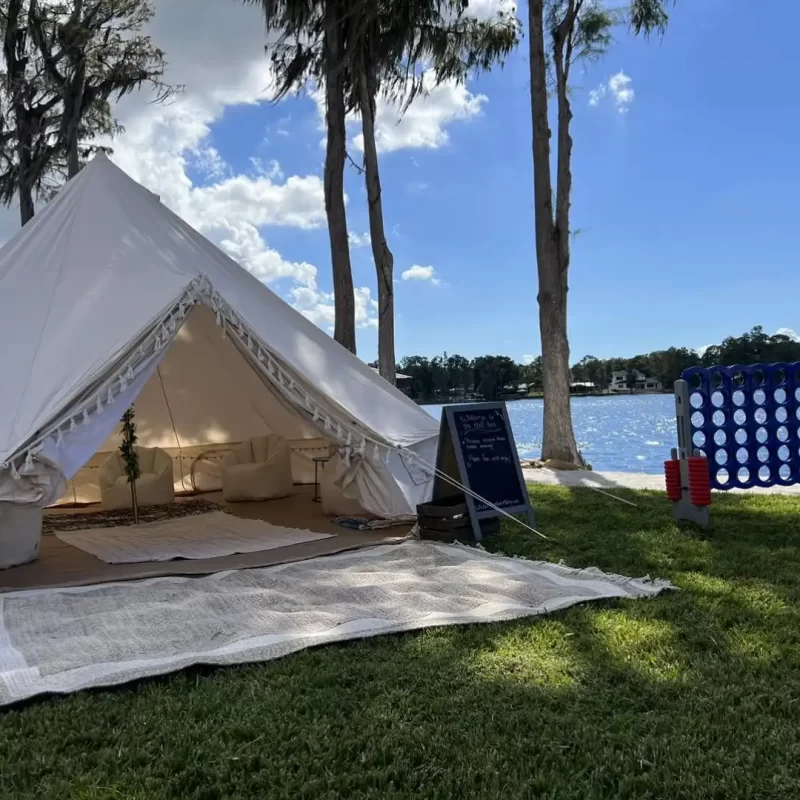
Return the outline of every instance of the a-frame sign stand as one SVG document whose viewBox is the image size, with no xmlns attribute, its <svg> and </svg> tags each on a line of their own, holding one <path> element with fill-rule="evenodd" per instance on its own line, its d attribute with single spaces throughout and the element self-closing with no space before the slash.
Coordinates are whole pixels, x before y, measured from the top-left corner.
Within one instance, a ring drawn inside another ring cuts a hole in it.
<svg viewBox="0 0 800 800">
<path fill-rule="evenodd" d="M 436 464 L 438 470 L 508 514 L 525 513 L 531 528 L 535 528 L 535 519 L 509 420 L 505 402 L 488 402 L 443 407 Z M 467 492 L 463 492 L 474 538 L 478 541 L 482 540 L 481 520 L 502 516 L 496 509 Z M 437 474 L 434 481 L 433 501 L 457 496 L 463 493 Z"/>
</svg>

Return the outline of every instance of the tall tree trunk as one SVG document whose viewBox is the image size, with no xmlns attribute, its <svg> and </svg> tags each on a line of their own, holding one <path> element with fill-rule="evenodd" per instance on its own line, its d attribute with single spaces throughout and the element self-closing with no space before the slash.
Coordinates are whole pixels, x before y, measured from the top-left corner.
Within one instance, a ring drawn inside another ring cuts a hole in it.
<svg viewBox="0 0 800 800">
<path fill-rule="evenodd" d="M 75 67 L 74 79 L 64 87 L 64 101 L 62 127 L 67 150 L 67 161 L 68 179 L 75 177 L 80 170 L 79 134 L 83 105 L 85 85 L 85 59 Z"/>
<path fill-rule="evenodd" d="M 564 248 L 563 237 L 567 238 L 567 257 L 569 232 L 559 230 L 553 211 L 550 163 L 550 137 L 544 31 L 544 0 L 529 0 L 529 35 L 531 103 L 533 136 L 534 194 L 536 248 L 539 288 L 538 300 L 544 388 L 544 426 L 542 458 L 583 465 L 577 446 L 572 423 L 569 388 L 569 347 L 567 333 L 567 279 L 568 261 L 563 261 Z"/>
<path fill-rule="evenodd" d="M 67 160 L 68 178 L 71 178 L 77 175 L 80 170 L 80 164 L 78 142 L 77 132 L 70 140 L 68 144 Z"/>
<path fill-rule="evenodd" d="M 79 132 L 82 115 L 84 108 L 84 95 L 86 87 L 86 56 L 79 50 L 70 54 L 71 70 L 72 78 L 64 87 L 64 103 L 62 129 L 64 130 L 67 147 L 67 157 L 68 179 L 76 176 L 80 170 L 79 143 Z M 80 13 L 82 4 L 77 0 L 76 5 L 76 12 Z"/>
<path fill-rule="evenodd" d="M 20 210 L 21 225 L 23 226 L 34 217 L 35 211 L 32 188 L 30 185 L 20 182 L 18 186 L 18 191 Z"/>
<path fill-rule="evenodd" d="M 379 313 L 378 320 L 378 362 L 380 375 L 392 384 L 396 384 L 396 369 L 394 335 L 393 257 L 386 240 L 383 218 L 378 158 L 375 138 L 374 117 L 375 110 L 373 84 L 369 79 L 366 69 L 362 68 L 359 77 L 359 105 L 361 114 L 364 145 L 365 182 L 367 191 L 371 245 L 376 269 Z"/>
<path fill-rule="evenodd" d="M 23 226 L 33 218 L 35 213 L 33 194 L 35 181 L 35 175 L 31 161 L 32 141 L 29 122 L 23 108 L 18 108 L 16 116 L 17 134 L 17 189 L 19 201 L 21 225 Z"/>
<path fill-rule="evenodd" d="M 65 135 L 67 150 L 67 162 L 68 178 L 70 179 L 76 176 L 80 170 L 79 139 L 79 133 L 83 103 L 83 97 L 85 85 L 85 59 L 75 66 L 74 80 L 69 85 L 65 87 L 63 128 Z"/>
<path fill-rule="evenodd" d="M 337 3 L 326 3 L 326 76 L 325 81 L 327 108 L 326 114 L 327 140 L 324 179 L 325 204 L 331 249 L 335 311 L 334 339 L 352 352 L 356 354 L 355 321 L 355 303 L 350 258 L 344 195 L 344 170 L 346 151 L 344 84 L 343 73 L 339 66 L 342 43 L 341 25 L 338 19 Z"/>
<path fill-rule="evenodd" d="M 3 54 L 5 65 L 5 74 L 3 78 L 15 124 L 17 168 L 16 181 L 20 207 L 21 224 L 24 226 L 34 215 L 33 189 L 35 180 L 31 167 L 32 151 L 31 122 L 28 117 L 26 102 L 26 28 L 24 16 L 25 10 L 22 0 L 8 0 L 5 11 L 3 38 Z"/>
<path fill-rule="evenodd" d="M 80 169 L 79 146 L 79 129 L 81 120 L 86 78 L 86 56 L 83 49 L 73 45 L 69 58 L 73 78 L 69 87 L 69 97 L 64 97 L 64 111 L 67 133 L 67 157 L 68 179 L 76 176 Z M 74 0 L 73 13 L 72 17 L 76 22 L 83 21 L 83 0 Z"/>
</svg>

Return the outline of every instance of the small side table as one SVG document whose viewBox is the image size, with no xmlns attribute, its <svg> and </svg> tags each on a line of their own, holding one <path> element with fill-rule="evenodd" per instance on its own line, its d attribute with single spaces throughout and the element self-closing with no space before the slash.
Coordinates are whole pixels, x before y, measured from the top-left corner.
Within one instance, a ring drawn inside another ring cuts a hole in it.
<svg viewBox="0 0 800 800">
<path fill-rule="evenodd" d="M 315 473 L 313 502 L 320 502 L 322 500 L 319 489 L 319 469 L 321 464 L 323 470 L 325 464 L 330 460 L 331 456 L 321 456 L 312 458 L 314 465 L 314 471 Z"/>
</svg>

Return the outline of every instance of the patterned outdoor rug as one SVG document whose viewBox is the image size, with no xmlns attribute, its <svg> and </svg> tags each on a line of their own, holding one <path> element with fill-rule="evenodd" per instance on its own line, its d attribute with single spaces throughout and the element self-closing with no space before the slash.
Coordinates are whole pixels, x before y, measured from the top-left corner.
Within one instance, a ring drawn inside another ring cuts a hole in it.
<svg viewBox="0 0 800 800">
<path fill-rule="evenodd" d="M 105 511 L 99 511 L 78 514 L 60 513 L 47 513 L 43 514 L 42 534 L 65 531 L 133 525 L 133 509 L 116 509 Z M 202 499 L 163 505 L 145 506 L 139 509 L 139 523 L 146 523 L 191 516 L 218 511 L 229 513 L 228 509 L 218 504 Z"/>
<path fill-rule="evenodd" d="M 667 581 L 627 578 L 591 569 L 577 570 L 554 564 L 497 556 L 473 548 L 419 541 L 374 547 L 272 567 L 222 572 L 200 578 L 168 577 L 84 587 L 19 591 L 0 595 L 0 706 L 46 692 L 66 693 L 89 687 L 106 686 L 178 670 L 193 664 L 234 664 L 274 659 L 316 645 L 436 626 L 498 621 L 551 613 L 579 603 L 610 598 L 646 598 L 672 587 Z"/>
</svg>

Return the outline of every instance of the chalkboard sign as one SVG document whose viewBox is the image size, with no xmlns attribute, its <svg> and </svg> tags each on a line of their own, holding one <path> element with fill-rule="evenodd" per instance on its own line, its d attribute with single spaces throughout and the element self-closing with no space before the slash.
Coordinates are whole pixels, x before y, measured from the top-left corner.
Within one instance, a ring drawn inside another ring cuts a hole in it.
<svg viewBox="0 0 800 800">
<path fill-rule="evenodd" d="M 527 513 L 532 527 L 534 523 L 532 510 L 505 404 L 500 402 L 443 407 L 442 413 L 437 461 L 437 469 L 464 486 L 474 494 L 464 493 L 472 524 L 473 533 L 476 539 L 481 540 L 480 520 L 503 515 L 498 509 L 510 514 L 522 512 Z M 435 478 L 433 500 L 456 496 L 461 491 L 440 476 Z"/>
</svg>

